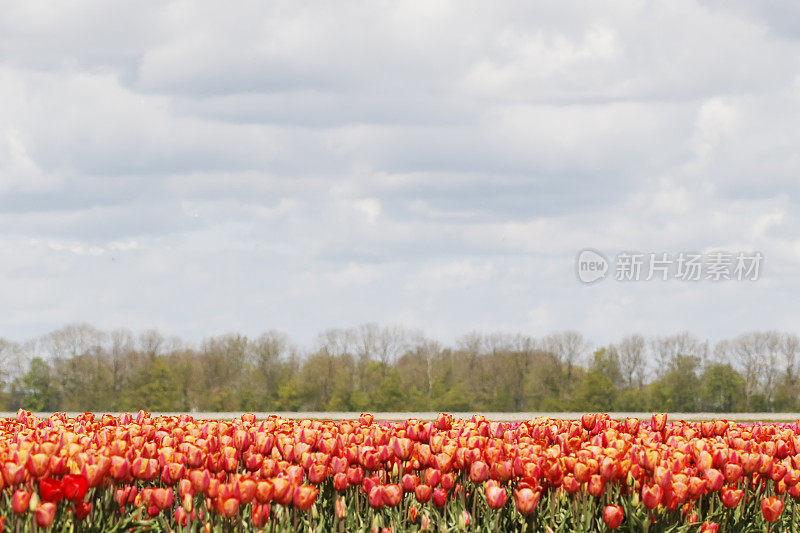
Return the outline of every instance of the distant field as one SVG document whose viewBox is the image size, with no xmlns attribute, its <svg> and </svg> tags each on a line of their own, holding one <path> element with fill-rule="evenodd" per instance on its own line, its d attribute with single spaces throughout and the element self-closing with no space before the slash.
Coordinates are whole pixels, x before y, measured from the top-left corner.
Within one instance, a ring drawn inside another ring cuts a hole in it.
<svg viewBox="0 0 800 533">
<path fill-rule="evenodd" d="M 800 413 L 669 413 L 668 418 L 672 420 L 680 420 L 695 421 L 724 419 L 741 422 L 792 422 L 800 420 Z M 529 420 L 539 417 L 545 417 L 559 419 L 578 419 L 584 414 L 580 412 L 535 412 L 519 413 L 497 412 L 480 413 L 488 420 L 514 422 Z M 289 412 L 255 413 L 257 418 L 265 418 L 274 414 L 283 418 L 331 420 L 350 420 L 357 419 L 361 413 L 353 412 L 310 412 Z M 375 420 L 400 421 L 412 418 L 424 421 L 436 419 L 438 412 L 373 412 Z M 231 419 L 241 416 L 242 412 L 194 412 L 189 414 L 196 419 Z M 629 417 L 649 419 L 653 413 L 637 412 L 607 413 L 614 419 L 620 420 Z M 453 417 L 468 419 L 473 416 L 473 412 L 452 412 Z M 16 412 L 0 412 L 0 418 L 16 417 Z M 162 413 L 152 412 L 153 416 L 161 415 L 176 416 L 184 413 Z M 53 413 L 32 413 L 45 418 Z M 67 413 L 73 417 L 79 413 Z"/>
</svg>

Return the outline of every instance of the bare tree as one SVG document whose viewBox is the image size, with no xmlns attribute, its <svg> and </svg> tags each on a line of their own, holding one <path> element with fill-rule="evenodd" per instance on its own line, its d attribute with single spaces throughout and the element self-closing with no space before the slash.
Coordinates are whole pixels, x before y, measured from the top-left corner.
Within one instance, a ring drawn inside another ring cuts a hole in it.
<svg viewBox="0 0 800 533">
<path fill-rule="evenodd" d="M 60 329 L 47 334 L 39 339 L 39 343 L 44 351 L 48 353 L 53 359 L 57 360 L 74 357 L 88 353 L 101 347 L 107 338 L 105 333 L 85 323 L 69 324 Z"/>
<path fill-rule="evenodd" d="M 646 375 L 646 342 L 644 337 L 638 334 L 634 334 L 624 338 L 616 345 L 612 345 L 611 348 L 616 351 L 619 360 L 620 370 L 626 387 L 642 388 Z"/>
<path fill-rule="evenodd" d="M 329 329 L 317 336 L 318 349 L 325 349 L 330 355 L 337 356 L 343 355 L 347 353 L 352 354 L 356 351 L 356 332 L 352 329 Z"/>
<path fill-rule="evenodd" d="M 698 357 L 701 362 L 707 359 L 709 352 L 708 341 L 702 341 L 692 334 L 688 332 L 681 332 L 676 334 L 652 339 L 650 343 L 655 358 L 654 362 L 656 366 L 655 371 L 656 375 L 661 376 L 674 362 L 678 356 L 691 356 Z"/>
<path fill-rule="evenodd" d="M 22 344 L 2 338 L 0 338 L 0 391 L 10 382 L 24 374 L 28 361 L 28 351 L 25 344 Z"/>
<path fill-rule="evenodd" d="M 781 348 L 781 336 L 773 332 L 753 332 L 738 336 L 727 345 L 729 356 L 734 364 L 740 371 L 745 383 L 745 399 L 748 403 L 754 394 L 763 393 L 768 402 L 771 398 L 772 391 L 767 389 L 771 389 L 774 378 L 774 370 L 778 360 L 778 355 Z"/>
<path fill-rule="evenodd" d="M 139 349 L 152 359 L 161 354 L 161 351 L 166 341 L 165 337 L 156 329 L 150 329 L 140 333 L 138 340 Z"/>
<path fill-rule="evenodd" d="M 796 362 L 798 353 L 800 353 L 800 339 L 797 335 L 791 334 L 785 334 L 781 336 L 780 347 L 784 361 L 786 375 L 791 384 L 795 384 L 797 381 L 797 373 Z"/>
<path fill-rule="evenodd" d="M 289 349 L 288 335 L 274 330 L 271 330 L 262 334 L 252 345 L 252 355 L 254 359 L 254 365 L 263 380 L 266 387 L 270 389 L 277 387 L 277 379 L 279 375 L 281 361 L 286 355 Z"/>
<path fill-rule="evenodd" d="M 589 342 L 579 333 L 572 330 L 551 334 L 542 339 L 541 346 L 542 350 L 553 354 L 558 358 L 561 363 L 566 365 L 567 369 L 567 378 L 571 377 L 572 371 L 574 366 L 580 364 L 581 360 L 590 348 Z"/>
</svg>

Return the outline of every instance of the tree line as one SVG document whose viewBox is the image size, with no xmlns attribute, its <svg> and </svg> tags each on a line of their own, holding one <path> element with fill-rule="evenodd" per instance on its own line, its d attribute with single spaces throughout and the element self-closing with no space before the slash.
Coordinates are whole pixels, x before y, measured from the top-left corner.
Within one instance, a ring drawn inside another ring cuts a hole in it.
<svg viewBox="0 0 800 533">
<path fill-rule="evenodd" d="M 800 370 L 797 363 L 800 341 L 796 335 L 773 331 L 748 333 L 712 344 L 687 332 L 650 338 L 635 333 L 607 346 L 595 346 L 574 330 L 554 333 L 538 339 L 520 334 L 465 334 L 450 347 L 404 327 L 369 324 L 347 329 L 332 329 L 320 334 L 312 348 L 300 350 L 281 332 L 269 331 L 253 339 L 237 333 L 211 337 L 196 345 L 150 330 L 136 334 L 128 330 L 100 331 L 87 324 L 72 324 L 27 342 L 15 342 L 0 338 L 0 410 L 63 411 L 307 411 L 459 411 L 478 412 L 563 411 L 800 412 Z"/>
</svg>

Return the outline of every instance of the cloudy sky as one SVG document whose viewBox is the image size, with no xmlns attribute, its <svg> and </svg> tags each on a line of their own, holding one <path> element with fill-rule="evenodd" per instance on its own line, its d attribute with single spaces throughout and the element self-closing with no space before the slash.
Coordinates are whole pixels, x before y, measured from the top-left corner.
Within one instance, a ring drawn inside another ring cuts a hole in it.
<svg viewBox="0 0 800 533">
<path fill-rule="evenodd" d="M 0 337 L 23 340 L 80 320 L 102 329 L 154 327 L 192 340 L 231 331 L 253 334 L 278 328 L 303 345 L 322 330 L 371 322 L 401 324 L 448 343 L 468 330 L 518 332 L 537 336 L 571 327 L 600 344 L 630 333 L 665 334 L 685 329 L 714 340 L 757 329 L 800 330 L 800 9 L 785 2 L 487 2 L 147 2 L 0 1 Z M 579 250 L 594 247 L 612 260 L 618 252 L 760 251 L 765 258 L 758 281 L 616 281 L 612 276 L 588 286 L 577 281 L 575 262 Z"/>
</svg>

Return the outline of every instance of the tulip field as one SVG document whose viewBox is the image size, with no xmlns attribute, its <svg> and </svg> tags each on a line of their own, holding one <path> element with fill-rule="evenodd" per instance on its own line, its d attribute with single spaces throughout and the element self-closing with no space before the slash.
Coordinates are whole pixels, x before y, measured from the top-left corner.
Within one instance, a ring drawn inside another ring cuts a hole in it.
<svg viewBox="0 0 800 533">
<path fill-rule="evenodd" d="M 800 424 L 668 421 L 666 415 L 616 421 L 603 414 L 588 414 L 577 420 L 539 418 L 516 423 L 491 422 L 478 415 L 463 420 L 441 413 L 435 421 L 381 422 L 366 414 L 353 421 L 298 420 L 271 416 L 260 420 L 250 413 L 225 421 L 195 420 L 189 415 L 155 417 L 146 413 L 96 416 L 87 412 L 72 418 L 60 413 L 42 419 L 20 409 L 15 418 L 0 419 L 0 532 L 67 531 L 345 532 L 354 531 L 578 531 L 727 531 L 800 531 L 797 502 L 800 497 Z"/>
</svg>

